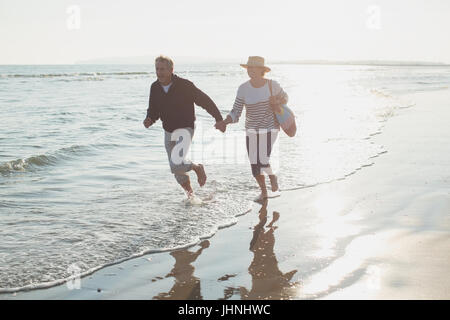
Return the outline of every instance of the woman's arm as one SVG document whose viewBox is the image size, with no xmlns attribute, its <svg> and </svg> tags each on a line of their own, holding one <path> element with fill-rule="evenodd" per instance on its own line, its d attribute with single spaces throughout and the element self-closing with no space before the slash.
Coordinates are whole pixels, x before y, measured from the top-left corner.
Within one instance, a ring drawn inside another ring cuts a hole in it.
<svg viewBox="0 0 450 320">
<path fill-rule="evenodd" d="M 277 81 L 274 81 L 274 88 L 276 93 L 275 95 L 278 103 L 285 104 L 287 104 L 288 100 L 288 95 L 283 89 Z"/>
<path fill-rule="evenodd" d="M 273 96 L 270 97 L 270 105 L 273 111 L 277 113 L 281 113 L 281 106 L 288 103 L 288 96 L 287 94 L 276 81 L 273 81 L 274 87 L 274 91 L 278 93 L 277 94 Z"/>
<path fill-rule="evenodd" d="M 228 124 L 229 123 L 236 123 L 238 122 L 243 110 L 244 104 L 245 103 L 244 99 L 239 97 L 239 91 L 238 94 L 235 99 L 232 110 L 230 112 L 227 117 Z"/>
<path fill-rule="evenodd" d="M 232 110 L 230 112 L 225 119 L 221 121 L 216 123 L 215 127 L 223 132 L 226 130 L 226 126 L 231 123 L 237 123 L 242 113 L 243 108 L 245 103 L 243 96 L 241 86 L 238 90 Z"/>
</svg>

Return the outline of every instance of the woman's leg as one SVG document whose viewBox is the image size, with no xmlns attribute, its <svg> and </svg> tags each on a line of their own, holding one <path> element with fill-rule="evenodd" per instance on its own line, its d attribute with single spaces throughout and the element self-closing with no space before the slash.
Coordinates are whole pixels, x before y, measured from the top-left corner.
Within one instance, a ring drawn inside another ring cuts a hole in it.
<svg viewBox="0 0 450 320">
<path fill-rule="evenodd" d="M 278 184 L 277 177 L 273 172 L 269 162 L 273 146 L 276 140 L 278 135 L 278 131 L 276 130 L 269 130 L 266 135 L 267 147 L 267 158 L 266 164 L 261 165 L 263 171 L 266 172 L 269 177 L 271 185 L 271 188 L 272 192 L 276 192 L 278 189 Z"/>
<path fill-rule="evenodd" d="M 248 133 L 247 134 L 246 141 L 246 145 L 251 165 L 252 174 L 260 187 L 261 193 L 258 198 L 261 202 L 264 198 L 267 198 L 267 190 L 265 181 L 265 177 L 261 169 L 261 164 L 259 160 L 259 134 L 257 134 L 250 139 Z M 249 143 L 256 144 L 251 147 Z M 256 151 L 256 155 L 250 153 L 250 152 L 255 153 Z M 253 132 L 249 134 L 254 134 Z"/>
<path fill-rule="evenodd" d="M 278 187 L 277 177 L 274 173 L 273 175 L 269 175 L 269 177 L 271 185 L 272 192 L 274 192 L 278 191 L 279 185 Z"/>
<path fill-rule="evenodd" d="M 255 178 L 261 190 L 261 198 L 267 198 L 267 190 L 265 182 L 265 176 L 262 174 L 260 175 L 255 176 Z"/>
</svg>

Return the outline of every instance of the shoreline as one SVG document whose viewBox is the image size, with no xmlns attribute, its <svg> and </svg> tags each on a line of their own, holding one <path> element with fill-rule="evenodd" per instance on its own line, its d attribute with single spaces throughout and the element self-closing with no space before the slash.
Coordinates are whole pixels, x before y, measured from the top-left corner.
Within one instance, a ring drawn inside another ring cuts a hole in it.
<svg viewBox="0 0 450 320">
<path fill-rule="evenodd" d="M 450 260 L 450 218 L 450 157 L 442 148 L 450 137 L 445 120 L 450 118 L 450 89 L 438 91 L 413 93 L 406 96 L 416 102 L 415 107 L 395 110 L 397 114 L 386 122 L 381 133 L 371 138 L 386 146 L 387 152 L 376 158 L 375 163 L 343 179 L 305 188 L 283 191 L 280 197 L 268 200 L 267 206 L 254 206 L 252 211 L 238 217 L 238 222 L 230 227 L 219 228 L 213 236 L 193 246 L 177 250 L 149 254 L 104 267 L 81 279 L 81 289 L 70 290 L 65 283 L 49 288 L 0 295 L 0 299 L 417 299 L 450 299 L 450 282 L 446 265 Z"/>
</svg>

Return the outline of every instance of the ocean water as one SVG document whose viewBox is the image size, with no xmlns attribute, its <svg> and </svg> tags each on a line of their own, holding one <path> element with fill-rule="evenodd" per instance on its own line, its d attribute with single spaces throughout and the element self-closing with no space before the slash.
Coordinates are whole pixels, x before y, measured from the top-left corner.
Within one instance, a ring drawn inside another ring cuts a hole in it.
<svg viewBox="0 0 450 320">
<path fill-rule="evenodd" d="M 197 184 L 195 174 L 191 171 L 191 179 L 194 190 L 203 201 L 201 205 L 191 205 L 170 172 L 163 141 L 163 131 L 160 122 L 146 130 L 142 124 L 146 114 L 150 84 L 156 79 L 152 65 L 71 65 L 43 66 L 0 66 L 0 107 L 2 118 L 0 129 L 0 293 L 49 286 L 62 282 L 76 272 L 86 274 L 104 266 L 147 253 L 164 251 L 197 243 L 201 239 L 212 236 L 218 229 L 231 225 L 252 208 L 258 189 L 251 173 L 245 147 L 244 113 L 239 123 L 228 126 L 226 134 L 213 129 L 214 120 L 200 107 L 196 108 L 196 130 L 189 158 L 204 165 L 209 179 L 202 189 Z M 403 93 L 448 88 L 450 81 L 450 67 L 299 65 L 278 64 L 272 66 L 270 77 L 278 81 L 290 97 L 288 104 L 296 114 L 298 135 L 291 139 L 281 132 L 275 145 L 271 162 L 278 175 L 281 190 L 309 187 L 345 178 L 375 163 L 377 157 L 388 151 L 370 138 L 382 131 L 384 124 L 401 108 L 413 107 L 414 102 L 403 99 Z M 176 65 L 175 73 L 192 81 L 215 101 L 224 116 L 231 110 L 238 86 L 248 79 L 245 70 L 234 64 L 206 64 L 202 65 Z"/>
</svg>

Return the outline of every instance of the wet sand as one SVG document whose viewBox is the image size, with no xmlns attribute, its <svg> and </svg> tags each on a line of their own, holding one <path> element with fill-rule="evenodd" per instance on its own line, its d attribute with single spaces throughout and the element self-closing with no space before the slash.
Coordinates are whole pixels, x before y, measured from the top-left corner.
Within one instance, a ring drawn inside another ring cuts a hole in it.
<svg viewBox="0 0 450 320">
<path fill-rule="evenodd" d="M 374 142 L 383 144 L 388 152 L 373 160 L 373 164 L 342 180 L 303 189 L 282 192 L 280 197 L 272 199 L 240 217 L 237 224 L 218 231 L 213 237 L 187 249 L 148 255 L 102 269 L 82 279 L 80 289 L 69 289 L 67 285 L 13 294 L 0 295 L 0 299 L 450 299 L 449 263 L 450 259 L 450 153 L 448 146 L 450 139 L 450 90 L 411 94 L 407 98 L 417 103 L 409 109 L 397 109 L 395 116 L 387 121 L 381 134 L 373 137 Z"/>
</svg>

